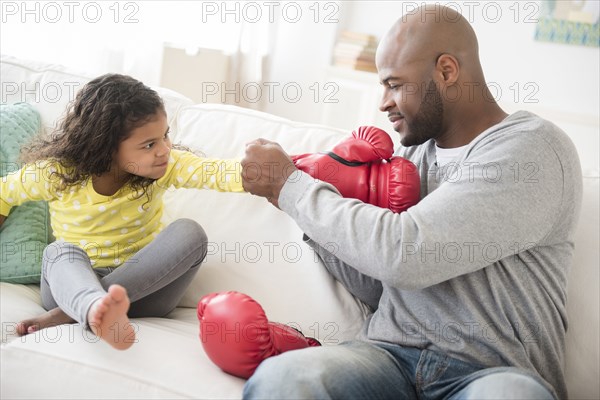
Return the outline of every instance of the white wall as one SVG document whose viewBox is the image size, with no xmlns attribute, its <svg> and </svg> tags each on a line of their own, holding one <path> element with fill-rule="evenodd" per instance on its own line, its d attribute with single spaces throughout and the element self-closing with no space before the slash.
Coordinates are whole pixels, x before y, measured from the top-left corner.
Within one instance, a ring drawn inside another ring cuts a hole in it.
<svg viewBox="0 0 600 400">
<path fill-rule="evenodd" d="M 538 42 L 534 40 L 536 14 L 530 15 L 539 9 L 539 2 L 533 1 L 456 1 L 452 2 L 436 1 L 462 11 L 472 24 L 478 36 L 482 63 L 488 82 L 493 82 L 500 102 L 525 108 L 542 108 L 571 113 L 597 116 L 600 108 L 599 83 L 600 57 L 598 48 Z M 337 29 L 345 29 L 372 34 L 381 38 L 392 24 L 406 12 L 425 2 L 419 1 L 340 1 L 341 6 L 339 23 L 326 27 L 320 24 L 305 27 L 305 33 L 289 28 L 278 32 L 278 40 L 281 44 L 276 49 L 272 77 L 283 80 L 308 80 L 310 76 L 321 78 L 320 73 L 330 60 L 331 52 Z M 311 120 L 316 113 L 292 107 L 287 109 L 270 108 L 294 119 Z M 283 61 L 290 59 L 294 61 L 304 60 L 303 68 L 297 65 L 285 67 Z M 495 14 L 498 8 L 501 14 Z"/>
</svg>

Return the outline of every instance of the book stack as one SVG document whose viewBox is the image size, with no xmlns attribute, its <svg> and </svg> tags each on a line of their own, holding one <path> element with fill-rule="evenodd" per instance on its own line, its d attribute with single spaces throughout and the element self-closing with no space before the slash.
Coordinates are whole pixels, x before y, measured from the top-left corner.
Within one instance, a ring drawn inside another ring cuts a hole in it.
<svg viewBox="0 0 600 400">
<path fill-rule="evenodd" d="M 334 48 L 333 57 L 333 65 L 350 68 L 357 70 L 372 72 L 377 72 L 375 64 L 375 54 L 378 42 L 376 37 L 372 35 L 348 31 L 342 31 Z"/>
</svg>

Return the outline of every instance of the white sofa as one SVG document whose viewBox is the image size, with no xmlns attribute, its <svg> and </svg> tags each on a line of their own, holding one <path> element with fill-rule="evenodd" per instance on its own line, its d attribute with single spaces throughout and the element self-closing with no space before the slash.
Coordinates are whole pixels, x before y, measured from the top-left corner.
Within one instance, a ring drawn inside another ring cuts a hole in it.
<svg viewBox="0 0 600 400">
<path fill-rule="evenodd" d="M 165 198 L 167 221 L 182 217 L 194 218 L 206 229 L 210 244 L 206 261 L 177 309 L 166 318 L 145 318 L 132 320 L 138 326 L 137 343 L 130 349 L 121 353 L 96 340 L 79 325 L 63 325 L 20 338 L 14 331 L 16 322 L 43 313 L 38 286 L 0 283 L 0 316 L 2 324 L 2 344 L 0 350 L 1 398 L 240 398 L 244 381 L 222 372 L 205 355 L 198 337 L 199 330 L 195 307 L 200 297 L 211 292 L 233 290 L 246 293 L 260 302 L 271 319 L 298 327 L 307 335 L 316 337 L 325 345 L 332 345 L 353 337 L 367 314 L 366 308 L 329 277 L 313 252 L 301 240 L 302 233 L 292 220 L 262 199 L 249 195 L 193 190 L 170 191 Z M 172 91 L 156 88 L 165 100 L 174 140 L 216 157 L 242 157 L 245 143 L 258 137 L 276 140 L 290 153 L 326 150 L 348 133 L 333 128 L 290 121 L 260 112 L 225 105 L 198 105 Z M 599 398 L 598 378 L 599 260 L 598 173 L 597 152 L 589 165 L 584 165 L 584 200 L 569 291 L 569 327 L 566 366 L 571 398 Z M 62 67 L 29 62 L 3 56 L 0 62 L 2 102 L 28 101 L 40 112 L 45 129 L 50 129 L 63 111 L 73 92 L 91 77 L 70 73 Z M 590 151 L 579 136 L 581 151 Z"/>
</svg>

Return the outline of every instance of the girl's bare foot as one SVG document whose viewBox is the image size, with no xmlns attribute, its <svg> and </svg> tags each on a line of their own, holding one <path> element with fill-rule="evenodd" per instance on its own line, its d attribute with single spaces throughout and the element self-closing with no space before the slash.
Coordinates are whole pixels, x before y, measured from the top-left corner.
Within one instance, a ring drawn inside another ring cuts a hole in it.
<svg viewBox="0 0 600 400">
<path fill-rule="evenodd" d="M 130 304 L 125 288 L 119 285 L 111 285 L 106 295 L 98 300 L 92 305 L 88 314 L 88 324 L 93 332 L 99 337 L 107 342 L 116 349 L 123 350 L 128 349 L 135 341 L 135 331 L 129 320 L 127 314 Z"/>
<path fill-rule="evenodd" d="M 30 319 L 24 320 L 17 324 L 17 334 L 21 336 L 32 333 L 45 328 L 65 324 L 75 323 L 77 321 L 74 320 L 57 307 L 45 313 Z"/>
</svg>

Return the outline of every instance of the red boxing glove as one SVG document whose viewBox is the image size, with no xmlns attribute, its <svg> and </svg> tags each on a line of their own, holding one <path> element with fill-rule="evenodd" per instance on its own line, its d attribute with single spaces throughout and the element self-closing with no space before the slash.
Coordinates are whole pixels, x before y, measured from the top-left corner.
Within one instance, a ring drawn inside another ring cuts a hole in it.
<svg viewBox="0 0 600 400">
<path fill-rule="evenodd" d="M 306 337 L 300 332 L 295 329 L 280 323 L 269 322 L 261 306 L 249 296 L 236 292 L 211 293 L 203 298 L 198 302 L 197 313 L 200 324 L 200 339 L 204 349 L 209 358 L 225 372 L 245 379 L 249 378 L 264 359 L 280 354 L 286 351 L 321 345 L 316 339 Z"/>
<path fill-rule="evenodd" d="M 309 174 L 315 178 L 333 184 L 343 197 L 358 199 L 366 203 L 389 209 L 396 213 L 402 212 L 418 202 L 420 198 L 420 180 L 417 168 L 413 163 L 401 157 L 392 157 L 393 151 L 393 143 L 387 132 L 375 127 L 361 127 L 356 131 L 352 132 L 352 137 L 346 139 L 335 146 L 331 152 L 325 153 L 307 154 L 292 156 L 292 160 L 297 168 Z"/>
</svg>

